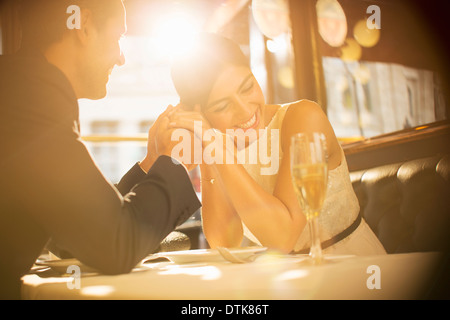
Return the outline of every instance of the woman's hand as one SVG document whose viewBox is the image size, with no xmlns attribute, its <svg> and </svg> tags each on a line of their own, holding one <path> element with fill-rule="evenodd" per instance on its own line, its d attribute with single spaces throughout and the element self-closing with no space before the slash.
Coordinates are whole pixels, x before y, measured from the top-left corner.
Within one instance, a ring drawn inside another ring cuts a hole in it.
<svg viewBox="0 0 450 320">
<path fill-rule="evenodd" d="M 212 129 L 208 121 L 204 117 L 202 113 L 199 105 L 196 105 L 193 110 L 187 110 L 186 107 L 181 104 L 179 104 L 170 112 L 169 116 L 170 122 L 169 127 L 174 128 L 182 128 L 188 130 L 195 135 L 196 138 L 201 140 L 203 145 L 203 135 L 205 131 Z"/>
<path fill-rule="evenodd" d="M 183 154 L 187 151 L 190 156 L 192 163 L 202 164 L 204 162 L 203 155 L 203 149 L 210 143 L 205 141 L 205 133 L 210 132 L 214 132 L 209 123 L 204 117 L 200 110 L 200 106 L 195 106 L 194 110 L 187 110 L 187 108 L 181 104 L 178 104 L 169 115 L 170 122 L 168 127 L 178 130 L 186 130 L 189 137 L 185 136 L 182 132 L 176 135 L 184 138 L 181 139 L 187 139 L 190 143 L 190 150 L 185 150 L 186 145 L 184 145 Z M 185 140 L 183 144 L 186 144 Z"/>
<path fill-rule="evenodd" d="M 191 154 L 198 153 L 200 152 L 194 148 L 201 146 L 202 150 L 201 152 L 203 157 L 201 163 L 211 164 L 215 163 L 220 164 L 225 164 L 227 160 L 232 160 L 234 164 L 236 155 L 235 148 L 234 139 L 231 135 L 230 137 L 216 129 L 212 128 L 208 120 L 204 117 L 199 105 L 196 105 L 192 111 L 187 110 L 182 105 L 178 105 L 169 115 L 171 121 L 169 125 L 172 128 L 180 128 L 188 130 L 191 134 Z"/>
</svg>

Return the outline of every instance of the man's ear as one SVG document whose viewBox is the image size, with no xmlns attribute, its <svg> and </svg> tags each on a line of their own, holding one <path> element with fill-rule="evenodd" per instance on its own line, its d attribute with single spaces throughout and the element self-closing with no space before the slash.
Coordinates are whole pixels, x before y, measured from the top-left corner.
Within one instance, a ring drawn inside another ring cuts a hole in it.
<svg viewBox="0 0 450 320">
<path fill-rule="evenodd" d="M 93 24 L 92 13 L 90 10 L 86 9 L 82 9 L 81 12 L 81 19 L 80 28 L 76 30 L 73 30 L 76 32 L 77 38 L 83 46 L 90 42 L 90 40 L 94 33 L 93 30 L 94 26 Z"/>
</svg>

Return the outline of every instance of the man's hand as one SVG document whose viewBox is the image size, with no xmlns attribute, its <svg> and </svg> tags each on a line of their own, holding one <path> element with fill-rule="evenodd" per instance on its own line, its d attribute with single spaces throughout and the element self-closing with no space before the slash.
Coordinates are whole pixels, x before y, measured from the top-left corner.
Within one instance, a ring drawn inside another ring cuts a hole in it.
<svg viewBox="0 0 450 320">
<path fill-rule="evenodd" d="M 158 129 L 161 122 L 164 118 L 167 118 L 170 113 L 174 107 L 170 104 L 167 109 L 161 114 L 153 124 L 149 130 L 148 135 L 147 150 L 147 154 L 144 160 L 140 162 L 140 166 L 146 173 L 150 169 L 153 164 L 160 155 L 158 151 L 157 143 L 157 139 Z"/>
<path fill-rule="evenodd" d="M 172 149 L 181 142 L 177 141 L 172 141 L 172 134 L 175 130 L 175 128 L 169 127 L 170 117 L 176 109 L 170 105 L 158 118 L 152 126 L 149 131 L 147 150 L 147 155 L 144 160 L 140 164 L 141 168 L 147 173 L 153 164 L 160 155 L 165 155 L 173 158 L 184 165 L 188 171 L 195 168 L 196 164 L 192 161 L 183 162 L 183 160 L 178 154 L 172 154 Z M 189 135 L 190 133 L 186 130 Z"/>
</svg>

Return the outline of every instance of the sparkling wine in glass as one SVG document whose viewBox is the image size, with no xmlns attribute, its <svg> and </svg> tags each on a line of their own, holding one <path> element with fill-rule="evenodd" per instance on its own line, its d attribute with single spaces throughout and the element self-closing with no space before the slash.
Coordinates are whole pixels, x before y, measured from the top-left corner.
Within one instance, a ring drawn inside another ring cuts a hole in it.
<svg viewBox="0 0 450 320">
<path fill-rule="evenodd" d="M 311 241 L 310 256 L 317 265 L 322 262 L 322 252 L 319 233 L 318 218 L 320 214 L 326 194 L 328 173 L 327 164 L 327 155 L 326 140 L 324 134 L 317 132 L 311 133 L 299 133 L 292 136 L 291 141 L 290 157 L 291 161 L 291 173 L 295 192 L 306 217 L 311 236 Z"/>
</svg>

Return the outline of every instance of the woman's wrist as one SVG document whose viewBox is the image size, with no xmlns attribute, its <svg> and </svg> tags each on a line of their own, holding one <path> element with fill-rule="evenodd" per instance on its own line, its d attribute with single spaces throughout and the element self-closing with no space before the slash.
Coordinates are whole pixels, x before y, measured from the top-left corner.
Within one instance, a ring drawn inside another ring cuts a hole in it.
<svg viewBox="0 0 450 320">
<path fill-rule="evenodd" d="M 217 182 L 215 178 L 206 179 L 202 178 L 201 180 L 203 185 L 206 184 L 213 185 Z"/>
<path fill-rule="evenodd" d="M 200 169 L 201 179 L 202 183 L 206 183 L 212 185 L 218 182 L 218 174 L 214 168 L 213 165 L 208 165 L 203 163 L 200 165 Z"/>
</svg>

